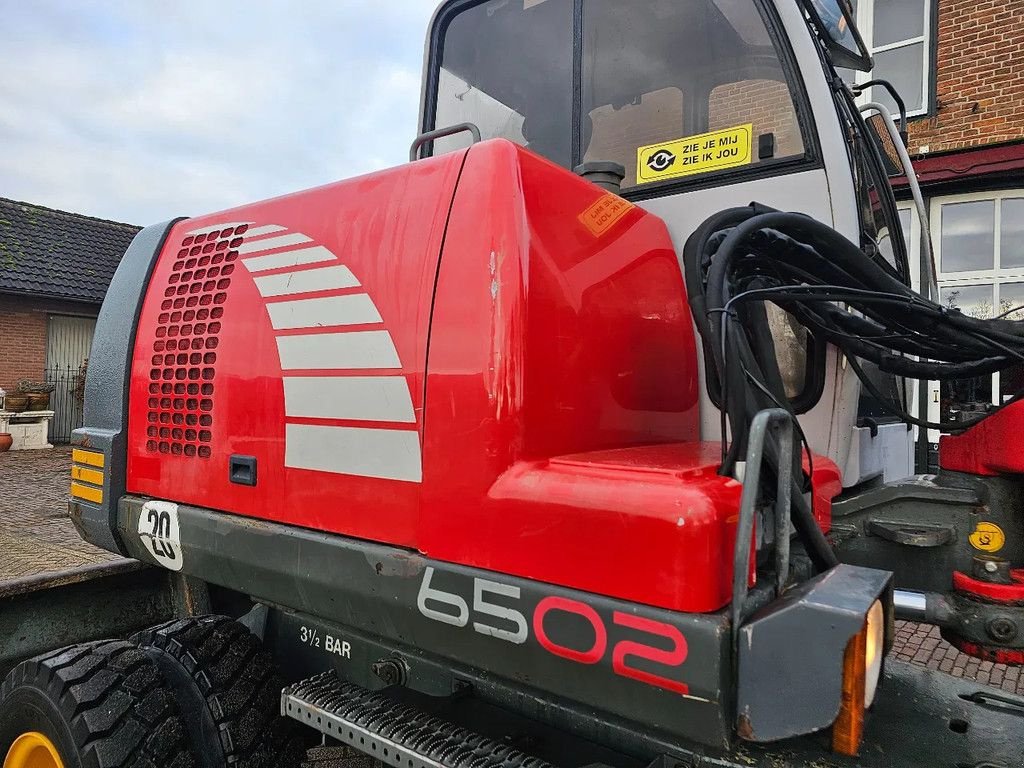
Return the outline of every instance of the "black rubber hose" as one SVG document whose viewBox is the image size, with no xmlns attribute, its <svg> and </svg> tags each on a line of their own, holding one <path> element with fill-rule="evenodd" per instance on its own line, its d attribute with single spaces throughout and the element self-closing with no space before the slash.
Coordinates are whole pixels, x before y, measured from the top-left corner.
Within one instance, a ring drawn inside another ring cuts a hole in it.
<svg viewBox="0 0 1024 768">
<path fill-rule="evenodd" d="M 845 354 L 855 374 L 886 409 L 912 423 L 962 430 L 965 425 L 932 425 L 889 405 L 859 364 L 860 359 L 874 363 L 881 371 L 908 378 L 950 380 L 989 374 L 1024 360 L 1024 322 L 973 318 L 925 299 L 913 292 L 893 270 L 866 255 L 859 247 L 828 226 L 802 214 L 784 213 L 754 203 L 744 208 L 729 209 L 707 219 L 684 246 L 684 272 L 692 313 L 706 351 L 707 379 L 721 382 L 723 430 L 723 474 L 735 475 L 736 463 L 746 452 L 749 425 L 760 410 L 778 405 L 792 412 L 764 302 L 771 301 L 789 313 L 820 343 L 832 343 Z M 834 556 L 802 495 L 800 457 L 794 461 L 794 499 L 790 516 L 805 547 L 819 569 L 834 563 Z M 766 447 L 766 456 L 779 455 Z"/>
</svg>

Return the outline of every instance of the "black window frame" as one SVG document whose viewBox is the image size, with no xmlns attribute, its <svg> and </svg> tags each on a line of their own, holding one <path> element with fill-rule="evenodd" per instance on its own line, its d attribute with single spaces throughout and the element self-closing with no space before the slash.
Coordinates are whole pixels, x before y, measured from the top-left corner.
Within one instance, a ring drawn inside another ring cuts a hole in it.
<svg viewBox="0 0 1024 768">
<path fill-rule="evenodd" d="M 760 15 L 776 53 L 791 96 L 804 147 L 803 156 L 764 160 L 745 166 L 700 174 L 682 178 L 636 185 L 622 191 L 621 196 L 628 200 L 638 201 L 824 168 L 817 129 L 803 77 L 796 63 L 794 52 L 775 8 L 763 0 L 751 0 Z M 451 0 L 436 11 L 429 30 L 420 120 L 420 133 L 435 130 L 437 95 L 444 40 L 452 20 L 462 12 L 490 0 Z M 582 128 L 583 0 L 573 0 L 573 89 L 571 123 L 571 169 L 582 162 Z M 424 147 L 424 156 L 433 156 L 433 143 Z"/>
</svg>

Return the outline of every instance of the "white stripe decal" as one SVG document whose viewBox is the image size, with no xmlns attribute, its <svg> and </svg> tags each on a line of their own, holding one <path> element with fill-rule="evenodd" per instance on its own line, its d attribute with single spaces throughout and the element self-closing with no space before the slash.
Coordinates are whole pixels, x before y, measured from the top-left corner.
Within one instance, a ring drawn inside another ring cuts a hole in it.
<svg viewBox="0 0 1024 768">
<path fill-rule="evenodd" d="M 282 370 L 325 369 L 337 370 L 350 369 L 397 369 L 402 367 L 390 335 L 386 330 L 376 331 L 359 331 L 289 336 L 277 336 L 277 342 Z"/>
<path fill-rule="evenodd" d="M 250 222 L 224 222 L 189 231 L 185 234 L 193 236 L 203 234 L 207 234 L 214 231 L 218 231 L 229 228 L 233 228 L 252 223 Z"/>
<path fill-rule="evenodd" d="M 285 466 L 292 468 L 404 481 L 422 482 L 419 436 L 416 430 L 393 430 L 289 424 L 286 429 Z"/>
<path fill-rule="evenodd" d="M 337 419 L 408 423 L 415 423 L 416 419 L 407 380 L 401 375 L 388 376 L 298 377 L 284 377 L 285 414 L 290 417 Z"/>
<path fill-rule="evenodd" d="M 271 297 L 298 294 L 314 291 L 356 287 L 361 284 L 346 266 L 331 266 L 253 278 L 262 297 Z"/>
<path fill-rule="evenodd" d="M 367 294 L 350 294 L 350 295 L 294 300 L 266 304 L 272 325 L 275 330 L 380 323 L 382 319 L 377 309 Z"/>
<path fill-rule="evenodd" d="M 292 233 L 290 234 L 267 238 L 250 242 L 247 240 L 238 248 L 238 252 L 243 255 L 245 254 L 311 242 L 311 238 L 301 233 Z"/>
<path fill-rule="evenodd" d="M 283 252 L 265 256 L 243 259 L 243 263 L 250 272 L 257 272 L 272 269 L 297 266 L 303 264 L 331 261 L 335 259 L 334 254 L 322 245 L 306 248 Z"/>
<path fill-rule="evenodd" d="M 285 231 L 287 228 L 279 225 L 270 224 L 272 225 L 265 225 L 249 229 L 243 234 L 247 238 L 257 237 L 269 234 Z"/>
<path fill-rule="evenodd" d="M 286 375 L 282 377 L 285 399 L 285 466 L 290 468 L 417 483 L 422 482 L 422 460 L 417 421 L 409 385 L 390 332 L 383 329 L 368 331 L 326 332 L 276 336 L 280 365 L 284 372 L 325 370 L 352 373 L 369 370 L 396 371 L 391 375 Z M 242 260 L 262 298 L 285 297 L 282 301 L 264 302 L 274 331 L 384 322 L 368 293 L 310 298 L 300 296 L 323 291 L 361 287 L 359 279 L 328 249 L 306 235 L 275 224 L 263 224 L 247 230 L 238 253 L 249 256 Z M 388 423 L 412 428 L 391 429 L 289 423 L 287 419 L 321 419 Z M 195 230 L 192 235 L 237 227 L 242 223 L 226 223 Z M 273 275 L 258 275 L 267 270 L 285 270 Z"/>
</svg>

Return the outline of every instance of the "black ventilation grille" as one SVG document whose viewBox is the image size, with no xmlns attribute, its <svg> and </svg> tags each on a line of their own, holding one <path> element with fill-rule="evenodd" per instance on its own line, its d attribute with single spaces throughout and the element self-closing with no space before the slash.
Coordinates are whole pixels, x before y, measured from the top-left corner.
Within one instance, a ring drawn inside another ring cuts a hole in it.
<svg viewBox="0 0 1024 768">
<path fill-rule="evenodd" d="M 212 425 L 215 414 L 215 387 L 217 352 L 226 299 L 232 275 L 238 266 L 238 250 L 248 225 L 184 237 L 163 293 L 160 315 L 154 331 L 148 392 L 147 435 L 147 452 L 206 458 L 211 456 Z"/>
</svg>

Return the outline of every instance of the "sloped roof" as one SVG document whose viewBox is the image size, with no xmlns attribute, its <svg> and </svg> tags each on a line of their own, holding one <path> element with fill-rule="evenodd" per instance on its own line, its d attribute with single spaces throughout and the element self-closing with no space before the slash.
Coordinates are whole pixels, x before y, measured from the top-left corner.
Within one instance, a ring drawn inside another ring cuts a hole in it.
<svg viewBox="0 0 1024 768">
<path fill-rule="evenodd" d="M 33 204 L 0 198 L 0 292 L 63 298 L 93 304 L 101 303 L 117 266 L 129 244 L 140 228 L 132 225 L 56 210 Z"/>
</svg>

